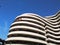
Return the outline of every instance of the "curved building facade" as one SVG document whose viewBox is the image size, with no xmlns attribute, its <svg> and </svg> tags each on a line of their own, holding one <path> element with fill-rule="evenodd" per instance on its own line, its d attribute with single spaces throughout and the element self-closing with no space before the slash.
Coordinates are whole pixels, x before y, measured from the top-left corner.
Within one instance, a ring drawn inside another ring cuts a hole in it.
<svg viewBox="0 0 60 45">
<path fill-rule="evenodd" d="M 52 16 L 44 18 L 36 14 L 30 13 L 26 13 L 16 17 L 15 21 L 12 23 L 9 31 L 8 38 L 6 40 L 6 45 L 11 45 L 9 44 L 14 45 L 56 45 L 60 44 L 60 16 L 59 18 L 60 14 L 59 15 L 60 12 L 59 12 L 54 16 Z"/>
</svg>

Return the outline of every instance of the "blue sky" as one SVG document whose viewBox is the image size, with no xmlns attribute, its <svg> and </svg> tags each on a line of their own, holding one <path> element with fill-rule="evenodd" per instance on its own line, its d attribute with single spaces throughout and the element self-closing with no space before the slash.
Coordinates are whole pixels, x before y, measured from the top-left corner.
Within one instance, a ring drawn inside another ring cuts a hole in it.
<svg viewBox="0 0 60 45">
<path fill-rule="evenodd" d="M 9 28 L 12 22 L 14 21 L 15 17 L 23 13 L 35 13 L 40 15 L 44 17 L 45 16 L 53 15 L 54 14 L 58 11 L 60 10 L 60 0 L 0 0 L 0 38 L 5 39 L 7 38 L 7 33 L 8 35 Z"/>
</svg>

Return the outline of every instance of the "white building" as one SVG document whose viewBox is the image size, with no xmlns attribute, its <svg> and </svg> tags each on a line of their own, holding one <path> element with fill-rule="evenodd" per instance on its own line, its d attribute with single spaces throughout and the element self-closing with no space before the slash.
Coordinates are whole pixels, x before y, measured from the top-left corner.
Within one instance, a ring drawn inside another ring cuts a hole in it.
<svg viewBox="0 0 60 45">
<path fill-rule="evenodd" d="M 16 17 L 15 21 L 13 22 L 15 23 L 12 23 L 9 31 L 8 38 L 7 37 L 6 42 L 7 40 L 6 45 L 59 45 L 60 43 L 60 12 L 59 12 L 53 16 L 49 16 L 45 18 L 42 17 L 36 14 L 30 13 L 26 13 Z"/>
</svg>

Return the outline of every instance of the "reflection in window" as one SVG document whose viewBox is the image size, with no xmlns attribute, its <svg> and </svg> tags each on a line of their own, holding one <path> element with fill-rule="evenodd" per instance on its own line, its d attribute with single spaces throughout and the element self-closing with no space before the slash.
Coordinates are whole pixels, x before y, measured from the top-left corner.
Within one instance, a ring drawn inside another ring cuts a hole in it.
<svg viewBox="0 0 60 45">
<path fill-rule="evenodd" d="M 0 45 L 2 45 L 2 42 L 0 42 Z"/>
</svg>

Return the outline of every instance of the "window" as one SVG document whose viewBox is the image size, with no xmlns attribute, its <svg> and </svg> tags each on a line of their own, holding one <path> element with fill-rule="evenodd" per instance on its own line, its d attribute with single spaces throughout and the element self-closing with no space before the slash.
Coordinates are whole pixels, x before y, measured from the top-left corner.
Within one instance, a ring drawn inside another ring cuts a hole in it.
<svg viewBox="0 0 60 45">
<path fill-rule="evenodd" d="M 0 42 L 0 45 L 2 45 L 2 42 Z"/>
</svg>

